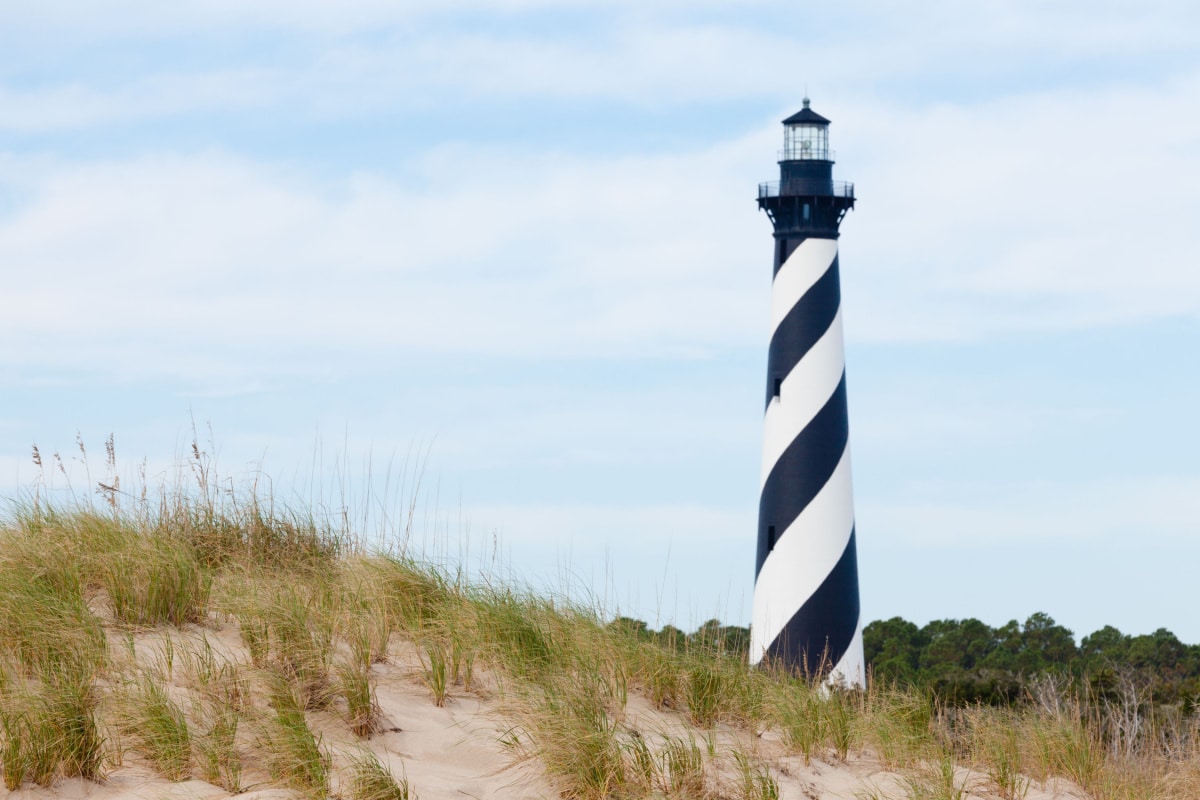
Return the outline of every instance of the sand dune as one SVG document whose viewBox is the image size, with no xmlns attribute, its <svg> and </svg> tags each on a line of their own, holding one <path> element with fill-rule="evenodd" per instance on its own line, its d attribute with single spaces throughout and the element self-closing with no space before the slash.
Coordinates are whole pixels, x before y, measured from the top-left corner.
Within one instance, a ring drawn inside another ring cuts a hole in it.
<svg viewBox="0 0 1200 800">
<path fill-rule="evenodd" d="M 412 794 L 424 800 L 527 800 L 562 797 L 534 754 L 512 743 L 513 718 L 499 676 L 480 669 L 469 691 L 461 683 L 451 688 L 441 708 L 433 702 L 415 644 L 393 634 L 385 662 L 372 667 L 381 731 L 363 741 L 351 735 L 339 704 L 308 713 L 310 725 L 332 757 L 334 769 L 332 791 L 337 795 L 343 768 L 355 754 L 369 748 L 396 776 L 407 778 Z M 830 750 L 805 763 L 801 756 L 789 753 L 778 732 L 718 724 L 707 731 L 692 726 L 684 713 L 658 708 L 635 689 L 630 694 L 620 722 L 653 745 L 671 738 L 691 740 L 710 755 L 705 768 L 708 796 L 739 797 L 735 764 L 723 753 L 752 753 L 777 782 L 781 800 L 894 800 L 912 796 L 904 775 L 886 768 L 871 751 L 852 752 L 841 760 Z M 299 797 L 297 791 L 273 785 L 264 767 L 250 758 L 244 765 L 243 792 L 236 795 L 203 780 L 167 781 L 131 749 L 125 749 L 101 782 L 66 778 L 47 788 L 30 785 L 6 794 L 14 800 L 214 800 L 236 796 L 244 800 L 270 800 Z M 221 660 L 248 665 L 250 660 L 234 622 L 139 633 L 133 636 L 133 657 L 125 650 L 126 667 L 160 671 L 180 701 L 186 702 L 192 686 L 181 655 L 208 642 Z M 970 791 L 962 800 L 994 800 L 997 796 L 984 775 L 957 768 L 957 783 Z M 1030 785 L 1026 800 L 1087 797 L 1068 783 L 1053 780 L 1047 785 Z M 127 644 L 115 635 L 110 646 L 118 660 Z"/>
</svg>

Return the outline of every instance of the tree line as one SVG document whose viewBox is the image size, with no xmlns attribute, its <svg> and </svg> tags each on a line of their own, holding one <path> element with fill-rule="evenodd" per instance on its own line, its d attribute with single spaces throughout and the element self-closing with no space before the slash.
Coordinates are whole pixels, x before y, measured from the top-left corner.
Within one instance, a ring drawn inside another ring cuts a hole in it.
<svg viewBox="0 0 1200 800">
<path fill-rule="evenodd" d="M 864 629 L 864 656 L 873 680 L 928 689 L 942 701 L 953 704 L 1013 705 L 1028 699 L 1035 683 L 1047 674 L 1071 682 L 1099 701 L 1127 690 L 1132 681 L 1156 705 L 1172 705 L 1189 714 L 1200 709 L 1200 645 L 1185 645 L 1171 631 L 1161 628 L 1150 634 L 1131 636 L 1110 625 L 1082 638 L 1077 645 L 1074 633 L 1039 611 L 1020 624 L 1016 619 L 994 628 L 977 619 L 948 619 L 932 621 L 922 627 L 899 617 L 871 622 Z M 622 616 L 612 623 L 643 639 L 657 642 L 671 649 L 684 648 L 716 651 L 742 658 L 748 656 L 749 628 L 708 620 L 690 634 L 669 624 L 657 632 L 641 621 Z"/>
<path fill-rule="evenodd" d="M 876 679 L 926 687 L 947 702 L 958 704 L 981 703 L 996 705 L 1014 704 L 1027 696 L 1031 682 L 1041 675 L 1054 674 L 1071 679 L 1101 699 L 1118 690 L 1118 685 L 1133 679 L 1146 688 L 1156 704 L 1181 706 L 1189 714 L 1200 701 L 1200 645 L 1186 645 L 1165 628 L 1146 635 L 1129 636 L 1110 625 L 1082 638 L 1077 646 L 1073 632 L 1054 621 L 1048 614 L 1035 612 L 1022 625 L 1015 620 L 994 628 L 976 619 L 933 621 L 922 627 L 898 617 L 871 623 L 864 628 L 864 656 Z"/>
</svg>

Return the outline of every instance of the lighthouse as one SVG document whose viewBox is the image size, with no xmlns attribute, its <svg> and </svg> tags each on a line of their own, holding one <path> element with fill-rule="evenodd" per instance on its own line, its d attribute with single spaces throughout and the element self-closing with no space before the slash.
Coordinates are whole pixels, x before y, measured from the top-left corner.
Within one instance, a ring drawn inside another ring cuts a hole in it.
<svg viewBox="0 0 1200 800">
<path fill-rule="evenodd" d="M 855 202 L 853 184 L 832 180 L 834 153 L 829 147 L 829 120 L 812 110 L 806 97 L 800 111 L 784 120 L 784 143 L 779 155 L 780 181 L 758 185 L 758 203 L 774 227 L 774 255 L 756 568 L 751 635 L 750 663 L 768 662 L 847 686 L 862 686 L 865 682 L 852 489 L 838 253 L 839 226 Z"/>
</svg>

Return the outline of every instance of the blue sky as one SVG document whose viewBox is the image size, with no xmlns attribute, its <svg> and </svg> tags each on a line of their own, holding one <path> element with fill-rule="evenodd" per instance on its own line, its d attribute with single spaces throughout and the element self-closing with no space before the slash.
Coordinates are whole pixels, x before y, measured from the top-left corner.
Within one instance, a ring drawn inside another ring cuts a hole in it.
<svg viewBox="0 0 1200 800">
<path fill-rule="evenodd" d="M 1200 560 L 1200 358 L 1200 13 L 1191 2 L 921 3 L 672 2 L 195 0 L 164 4 L 16 0 L 0 8 L 0 489 L 11 496 L 33 485 L 32 445 L 64 455 L 75 491 L 86 495 L 77 432 L 100 472 L 103 439 L 113 433 L 127 487 L 144 458 L 151 483 L 174 481 L 196 424 L 212 431 L 220 470 L 237 484 L 264 470 L 281 499 L 371 509 L 366 483 L 400 507 L 417 498 L 417 546 L 581 594 L 659 624 L 749 620 L 771 261 L 770 225 L 754 204 L 755 183 L 776 178 L 782 119 L 808 94 L 832 124 L 836 178 L 855 181 L 860 204 L 843 225 L 841 257 L 861 574 L 866 618 L 978 617 L 994 625 L 1044 610 L 1081 636 L 1109 623 L 1136 634 L 1163 626 L 1200 643 L 1195 566 Z"/>
</svg>

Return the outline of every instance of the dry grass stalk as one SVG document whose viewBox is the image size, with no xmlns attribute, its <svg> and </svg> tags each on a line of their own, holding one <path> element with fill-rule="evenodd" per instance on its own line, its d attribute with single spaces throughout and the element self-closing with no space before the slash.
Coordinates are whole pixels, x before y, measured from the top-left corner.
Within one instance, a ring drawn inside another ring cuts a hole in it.
<svg viewBox="0 0 1200 800">
<path fill-rule="evenodd" d="M 962 798 L 966 768 L 1003 800 L 1023 799 L 1033 781 L 1068 778 L 1100 800 L 1200 798 L 1200 731 L 1193 716 L 1156 709 L 1134 682 L 1104 703 L 1075 695 L 1054 677 L 1034 684 L 1031 703 L 1018 711 L 982 708 L 951 714 L 920 692 L 872 684 L 868 692 L 820 691 L 803 678 L 747 668 L 741 658 L 678 640 L 669 646 L 605 622 L 594 612 L 510 586 L 469 586 L 439 570 L 408 559 L 362 554 L 343 529 L 329 530 L 308 515 L 282 511 L 254 493 L 238 498 L 221 493 L 208 456 L 196 446 L 188 466 L 196 487 L 162 494 L 157 509 L 144 492 L 132 501 L 107 474 L 104 514 L 85 504 L 54 507 L 37 495 L 0 528 L 0 633 L 11 654 L 0 666 L 0 759 L 9 788 L 69 775 L 96 777 L 125 744 L 105 739 L 104 730 L 116 730 L 163 775 L 176 780 L 196 773 L 234 793 L 243 788 L 242 764 L 261 757 L 275 780 L 314 798 L 328 795 L 333 769 L 330 754 L 310 723 L 345 702 L 345 725 L 357 738 L 371 737 L 380 727 L 371 667 L 387 659 L 392 635 L 417 646 L 429 692 L 439 706 L 457 686 L 471 693 L 476 666 L 485 670 L 518 722 L 506 739 L 515 752 L 539 761 L 565 797 L 592 800 L 657 793 L 676 797 L 733 796 L 772 800 L 780 793 L 772 773 L 741 750 L 679 734 L 643 736 L 626 717 L 632 693 L 702 728 L 756 732 L 775 727 L 790 750 L 807 758 L 846 758 L 863 747 L 906 776 L 912 797 Z M 109 659 L 106 630 L 93 609 L 106 604 L 130 641 L 149 627 L 178 633 L 162 639 L 162 669 L 118 670 Z M 408 785 L 365 756 L 349 768 L 341 785 L 350 800 L 398 800 L 409 795 Z M 194 623 L 236 618 L 250 664 L 236 663 L 201 637 L 182 636 Z M 105 444 L 112 474 L 115 447 Z"/>
</svg>

